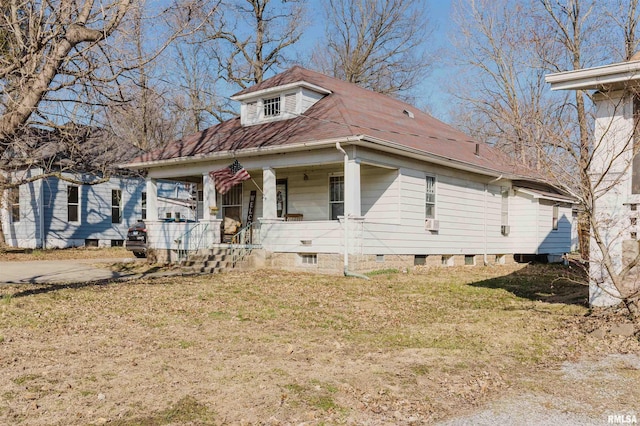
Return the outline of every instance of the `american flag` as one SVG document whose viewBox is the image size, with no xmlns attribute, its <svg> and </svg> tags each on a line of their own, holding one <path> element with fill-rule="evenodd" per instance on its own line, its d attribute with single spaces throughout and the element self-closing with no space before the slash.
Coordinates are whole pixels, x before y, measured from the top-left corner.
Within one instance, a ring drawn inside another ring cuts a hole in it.
<svg viewBox="0 0 640 426">
<path fill-rule="evenodd" d="M 229 191 L 230 188 L 239 183 L 250 178 L 249 174 L 236 159 L 232 164 L 225 168 L 209 172 L 210 177 L 214 180 L 216 189 L 219 193 L 224 194 Z"/>
</svg>

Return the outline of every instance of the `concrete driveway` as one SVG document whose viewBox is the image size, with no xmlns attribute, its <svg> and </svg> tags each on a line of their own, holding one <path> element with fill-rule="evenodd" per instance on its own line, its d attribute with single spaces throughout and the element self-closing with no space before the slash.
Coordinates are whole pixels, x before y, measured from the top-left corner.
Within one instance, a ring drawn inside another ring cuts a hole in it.
<svg viewBox="0 0 640 426">
<path fill-rule="evenodd" d="M 28 261 L 18 261 L 0 262 L 0 284 L 13 283 L 71 283 L 124 278 L 135 274 L 125 273 L 121 274 L 108 269 L 97 266 L 100 263 L 111 263 L 127 261 L 132 261 L 132 259 L 88 259 Z"/>
</svg>

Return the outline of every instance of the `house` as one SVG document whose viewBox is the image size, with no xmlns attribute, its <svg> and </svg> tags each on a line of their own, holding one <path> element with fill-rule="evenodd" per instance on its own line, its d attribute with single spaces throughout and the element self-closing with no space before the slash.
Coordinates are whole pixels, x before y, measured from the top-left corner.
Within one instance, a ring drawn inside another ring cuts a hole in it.
<svg viewBox="0 0 640 426">
<path fill-rule="evenodd" d="M 80 131 L 74 131 L 72 137 L 56 132 L 39 129 L 30 129 L 29 133 L 22 136 L 19 147 L 0 161 L 0 171 L 9 182 L 25 182 L 15 188 L 5 190 L 0 204 L 0 215 L 6 242 L 9 246 L 28 248 L 59 248 L 83 246 L 121 246 L 126 238 L 128 227 L 138 220 L 146 217 L 145 180 L 140 174 L 114 168 L 115 163 L 130 160 L 141 151 L 123 144 L 111 138 L 102 130 L 84 128 Z M 196 220 L 196 210 L 191 187 L 179 182 L 161 182 L 158 206 L 161 217 L 176 220 Z"/>
<path fill-rule="evenodd" d="M 593 151 L 588 172 L 591 179 L 592 209 L 589 268 L 590 290 L 590 303 L 595 306 L 608 306 L 620 303 L 620 293 L 614 282 L 613 274 L 619 281 L 618 285 L 633 290 L 634 285 L 638 289 L 639 276 L 633 268 L 628 275 L 624 269 L 638 253 L 638 223 L 640 200 L 640 158 L 637 154 L 639 137 L 638 122 L 640 115 L 640 57 L 636 56 L 627 62 L 552 74 L 545 77 L 552 90 L 594 90 L 592 97 L 595 104 Z"/>
<path fill-rule="evenodd" d="M 249 242 L 262 256 L 264 266 L 327 272 L 346 272 L 418 265 L 456 265 L 503 262 L 549 255 L 560 256 L 570 250 L 571 199 L 529 172 L 519 171 L 499 152 L 406 103 L 297 66 L 234 95 L 232 99 L 240 103 L 240 116 L 169 144 L 166 148 L 147 153 L 124 165 L 130 169 L 147 171 L 147 202 L 150 209 L 156 202 L 157 179 L 171 179 L 195 183 L 201 193 L 202 219 L 196 224 L 161 223 L 148 216 L 149 242 L 157 252 L 169 253 L 177 248 L 173 242 L 191 238 L 193 250 L 215 246 L 225 239 L 223 221 L 241 222 L 240 232 L 232 242 Z M 236 160 L 252 176 L 220 195 L 210 172 L 222 170 Z"/>
</svg>

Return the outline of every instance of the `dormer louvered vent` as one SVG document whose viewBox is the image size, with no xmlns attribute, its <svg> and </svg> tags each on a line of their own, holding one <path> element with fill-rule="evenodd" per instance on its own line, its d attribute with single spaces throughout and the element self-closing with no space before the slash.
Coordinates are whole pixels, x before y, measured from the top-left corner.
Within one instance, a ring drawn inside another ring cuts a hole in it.
<svg viewBox="0 0 640 426">
<path fill-rule="evenodd" d="M 296 113 L 296 97 L 297 97 L 296 93 L 290 93 L 284 95 L 284 104 L 285 106 L 284 111 L 287 113 Z"/>
<path fill-rule="evenodd" d="M 257 114 L 258 110 L 257 109 L 258 105 L 257 102 L 249 102 L 251 103 L 247 103 L 246 107 L 247 119 L 250 122 L 254 122 L 257 118 Z"/>
</svg>

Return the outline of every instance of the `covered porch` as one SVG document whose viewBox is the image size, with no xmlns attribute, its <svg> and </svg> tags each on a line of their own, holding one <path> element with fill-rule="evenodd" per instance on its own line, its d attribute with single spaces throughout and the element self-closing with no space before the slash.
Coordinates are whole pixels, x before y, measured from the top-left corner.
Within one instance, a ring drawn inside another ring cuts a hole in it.
<svg viewBox="0 0 640 426">
<path fill-rule="evenodd" d="M 178 176 L 175 169 L 174 176 L 160 175 L 152 169 L 147 180 L 147 217 L 150 247 L 157 250 L 195 251 L 227 244 L 249 245 L 270 252 L 295 253 L 344 253 L 345 236 L 349 252 L 358 254 L 361 249 L 362 226 L 365 214 L 376 211 L 376 203 L 385 192 L 395 184 L 398 170 L 362 163 L 352 155 L 344 157 L 339 151 L 328 152 L 331 161 L 294 166 L 283 164 L 270 167 L 260 165 L 269 162 L 256 158 L 239 159 L 252 178 L 232 187 L 226 194 L 219 194 L 209 172 L 225 166 L 230 160 L 210 165 L 198 174 Z M 197 184 L 196 222 L 165 222 L 149 214 L 154 211 L 157 178 L 177 180 Z M 378 181 L 383 176 L 381 188 L 375 189 L 369 184 L 362 185 L 362 176 L 375 175 Z M 349 218 L 345 234 L 345 216 Z"/>
</svg>

